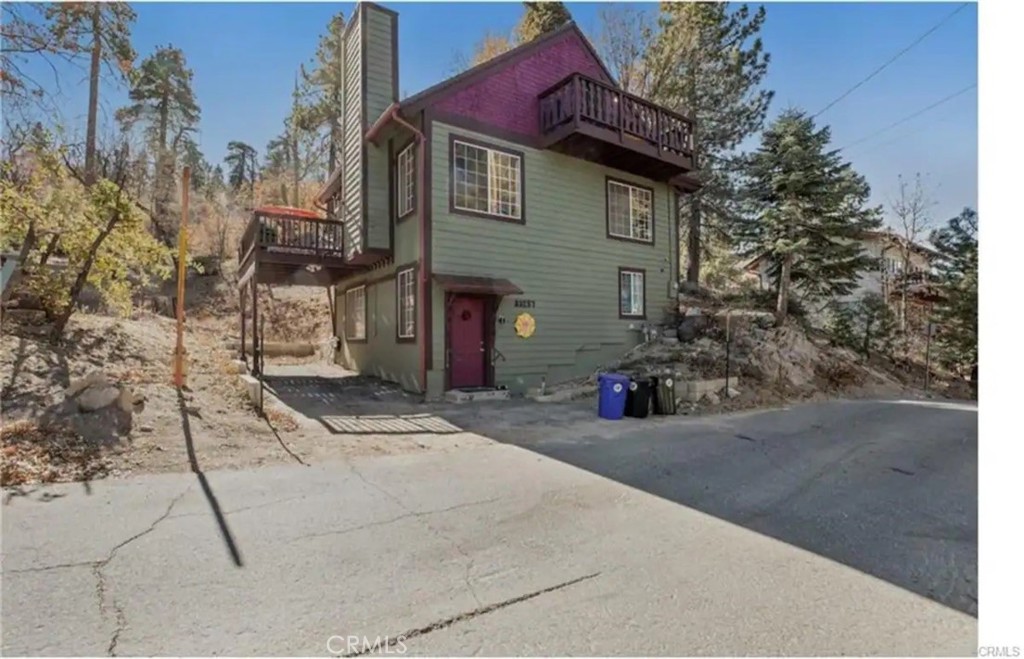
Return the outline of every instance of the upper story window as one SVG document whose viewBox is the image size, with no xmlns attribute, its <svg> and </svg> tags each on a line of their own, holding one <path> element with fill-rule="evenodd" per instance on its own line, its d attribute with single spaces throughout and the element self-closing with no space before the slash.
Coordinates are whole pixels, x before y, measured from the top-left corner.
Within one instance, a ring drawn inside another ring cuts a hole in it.
<svg viewBox="0 0 1024 659">
<path fill-rule="evenodd" d="M 653 191 L 654 190 L 610 179 L 607 182 L 607 192 L 608 236 L 640 242 L 653 243 Z"/>
<path fill-rule="evenodd" d="M 400 219 L 415 210 L 415 186 L 415 157 L 414 144 L 410 144 L 399 153 L 396 159 L 396 177 L 397 214 Z"/>
<path fill-rule="evenodd" d="M 522 203 L 523 199 L 522 180 L 522 156 L 512 152 L 453 139 L 451 143 L 452 171 L 451 207 L 453 211 L 459 211 L 513 221 L 523 221 Z"/>
<path fill-rule="evenodd" d="M 416 293 L 414 268 L 398 271 L 396 286 L 398 309 L 398 339 L 415 339 L 416 315 Z"/>
<path fill-rule="evenodd" d="M 634 318 L 641 319 L 645 318 L 645 273 L 642 269 L 619 268 L 619 288 L 620 308 L 619 312 L 620 318 Z"/>
<path fill-rule="evenodd" d="M 348 340 L 366 340 L 366 305 L 365 286 L 360 286 L 349 290 L 345 294 L 345 335 Z"/>
</svg>

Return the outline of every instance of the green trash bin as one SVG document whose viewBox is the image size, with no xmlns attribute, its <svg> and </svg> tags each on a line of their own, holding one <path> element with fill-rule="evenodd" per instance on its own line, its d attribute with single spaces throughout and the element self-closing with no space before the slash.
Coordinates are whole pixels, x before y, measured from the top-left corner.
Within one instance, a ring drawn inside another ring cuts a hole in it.
<svg viewBox="0 0 1024 659">
<path fill-rule="evenodd" d="M 652 378 L 654 390 L 653 412 L 657 415 L 672 415 L 676 414 L 677 407 L 676 403 L 675 382 L 672 376 L 661 376 Z"/>
</svg>

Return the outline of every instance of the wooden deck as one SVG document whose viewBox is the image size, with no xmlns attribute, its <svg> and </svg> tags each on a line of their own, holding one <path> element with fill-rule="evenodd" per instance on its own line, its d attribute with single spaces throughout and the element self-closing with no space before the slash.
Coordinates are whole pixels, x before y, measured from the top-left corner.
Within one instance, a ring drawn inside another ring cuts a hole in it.
<svg viewBox="0 0 1024 659">
<path fill-rule="evenodd" d="M 362 269 L 345 259 L 343 222 L 321 219 L 308 212 L 303 215 L 293 211 L 274 213 L 257 210 L 242 237 L 239 248 L 239 287 L 244 286 L 254 276 L 256 283 L 295 285 L 330 285 Z"/>
<path fill-rule="evenodd" d="M 671 181 L 696 169 L 693 154 L 693 122 L 686 117 L 582 74 L 573 74 L 539 95 L 540 124 L 543 147 L 657 180 Z"/>
</svg>

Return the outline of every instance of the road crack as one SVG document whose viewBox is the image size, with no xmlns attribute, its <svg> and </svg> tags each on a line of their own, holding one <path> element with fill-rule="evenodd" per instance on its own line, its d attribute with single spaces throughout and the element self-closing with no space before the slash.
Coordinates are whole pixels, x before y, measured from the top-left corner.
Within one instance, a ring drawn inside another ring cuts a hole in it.
<svg viewBox="0 0 1024 659">
<path fill-rule="evenodd" d="M 463 558 L 465 562 L 464 567 L 463 580 L 468 591 L 479 606 L 483 605 L 472 583 L 470 574 L 474 564 L 474 560 L 463 548 L 460 544 L 441 530 L 433 526 L 425 519 L 427 515 L 432 515 L 474 505 L 480 505 L 499 500 L 494 498 L 481 501 L 455 505 L 448 508 L 434 511 L 416 511 L 410 508 L 398 497 L 381 486 L 368 480 L 356 466 L 349 461 L 349 466 L 363 483 L 388 497 L 408 514 L 390 521 L 393 522 L 406 517 L 414 517 L 420 520 L 429 531 L 452 546 Z"/>
<path fill-rule="evenodd" d="M 192 489 L 191 485 L 170 502 L 165 512 L 152 522 L 148 528 L 115 545 L 109 552 L 107 558 L 92 563 L 92 568 L 96 581 L 96 592 L 99 611 L 101 618 L 106 617 L 108 608 L 107 603 L 108 586 L 104 570 L 116 556 L 119 551 L 130 544 L 154 531 L 158 525 L 170 517 L 172 511 L 179 501 Z M 121 634 L 127 627 L 126 615 L 123 608 L 111 593 L 109 597 L 110 602 L 109 609 L 114 610 L 115 628 L 108 645 L 107 652 L 108 656 L 116 656 L 117 645 Z"/>
<path fill-rule="evenodd" d="M 394 636 L 389 636 L 385 638 L 396 638 L 404 641 L 431 633 L 435 631 L 447 628 L 458 623 L 473 619 L 513 605 L 521 603 L 548 593 L 558 591 L 597 577 L 602 572 L 595 572 L 577 578 L 488 605 L 419 627 Z M 360 656 L 370 653 L 374 648 L 370 647 L 357 652 L 340 655 L 344 657 L 353 657 Z"/>
</svg>

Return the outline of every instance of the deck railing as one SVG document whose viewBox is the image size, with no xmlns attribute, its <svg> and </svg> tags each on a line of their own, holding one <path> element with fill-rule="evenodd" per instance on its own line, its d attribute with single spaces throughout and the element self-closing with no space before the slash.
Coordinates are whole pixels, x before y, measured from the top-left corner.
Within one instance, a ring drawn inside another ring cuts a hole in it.
<svg viewBox="0 0 1024 659">
<path fill-rule="evenodd" d="M 693 148 L 693 122 L 686 117 L 582 74 L 574 74 L 539 95 L 541 133 L 547 134 L 570 122 L 585 123 L 619 133 L 620 141 L 625 137 L 635 138 L 657 147 L 658 151 L 690 158 Z"/>
<path fill-rule="evenodd" d="M 240 261 L 245 260 L 252 251 L 257 247 L 266 252 L 288 254 L 303 254 L 313 257 L 310 261 L 325 258 L 344 258 L 344 229 L 341 221 L 268 215 L 256 213 L 244 232 L 240 245 Z"/>
</svg>

